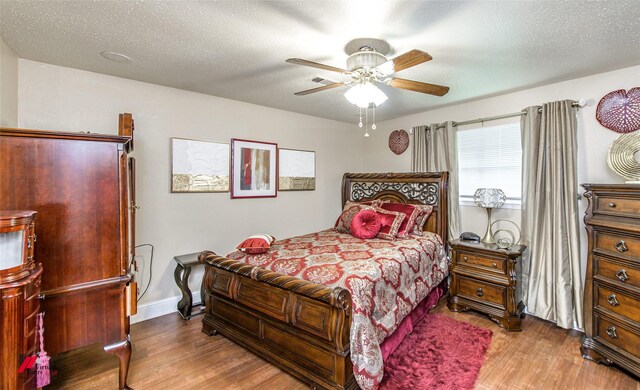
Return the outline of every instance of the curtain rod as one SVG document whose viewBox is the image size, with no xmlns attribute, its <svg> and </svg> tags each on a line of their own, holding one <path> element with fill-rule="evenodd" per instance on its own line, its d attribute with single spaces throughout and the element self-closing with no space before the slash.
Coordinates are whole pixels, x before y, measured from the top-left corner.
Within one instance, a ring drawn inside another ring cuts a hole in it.
<svg viewBox="0 0 640 390">
<path fill-rule="evenodd" d="M 521 111 L 521 112 L 506 114 L 475 119 L 466 121 L 458 122 L 453 121 L 452 124 L 455 127 L 467 125 L 469 124 L 480 123 L 502 119 L 521 116 L 526 115 L 526 111 Z M 578 108 L 583 107 L 587 104 L 585 99 L 581 99 L 578 101 L 572 101 L 572 107 Z M 445 128 L 445 125 L 438 125 L 437 129 Z M 542 108 L 539 108 L 537 112 L 542 113 Z"/>
</svg>

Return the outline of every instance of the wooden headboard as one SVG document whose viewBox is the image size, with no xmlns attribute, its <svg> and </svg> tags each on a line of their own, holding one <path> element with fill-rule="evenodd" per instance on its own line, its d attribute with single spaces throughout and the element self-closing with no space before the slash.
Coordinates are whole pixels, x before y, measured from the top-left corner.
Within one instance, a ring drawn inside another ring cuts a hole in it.
<svg viewBox="0 0 640 390">
<path fill-rule="evenodd" d="M 425 230 L 439 234 L 446 245 L 448 239 L 447 206 L 448 172 L 430 172 L 428 173 L 345 173 L 342 182 L 342 206 L 348 201 L 362 201 L 376 199 L 389 200 L 400 203 L 433 205 L 433 214 L 425 221 Z"/>
</svg>

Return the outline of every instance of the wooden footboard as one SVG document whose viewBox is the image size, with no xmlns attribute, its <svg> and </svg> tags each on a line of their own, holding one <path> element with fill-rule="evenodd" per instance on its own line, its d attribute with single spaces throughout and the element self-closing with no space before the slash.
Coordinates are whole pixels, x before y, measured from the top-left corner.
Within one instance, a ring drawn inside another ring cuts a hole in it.
<svg viewBox="0 0 640 390">
<path fill-rule="evenodd" d="M 350 358 L 351 295 L 348 290 L 341 288 L 329 288 L 303 280 L 276 273 L 238 261 L 219 256 L 212 252 L 206 251 L 199 255 L 199 261 L 205 264 L 204 282 L 206 311 L 203 321 L 203 332 L 211 336 L 218 332 L 315 388 L 346 389 L 357 388 Z"/>
</svg>

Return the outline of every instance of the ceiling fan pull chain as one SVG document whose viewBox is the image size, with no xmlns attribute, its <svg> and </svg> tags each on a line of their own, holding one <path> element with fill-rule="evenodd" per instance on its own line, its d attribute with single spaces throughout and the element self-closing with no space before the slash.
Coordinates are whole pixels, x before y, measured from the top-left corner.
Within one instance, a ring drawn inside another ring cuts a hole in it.
<svg viewBox="0 0 640 390">
<path fill-rule="evenodd" d="M 376 128 L 375 120 L 375 116 L 376 106 L 374 105 L 372 109 L 373 114 L 372 127 L 371 125 L 372 130 L 375 130 Z"/>
<path fill-rule="evenodd" d="M 362 109 L 360 106 L 359 111 L 360 117 L 358 125 L 360 129 L 361 128 L 363 127 L 362 116 Z"/>
<path fill-rule="evenodd" d="M 369 137 L 368 128 L 368 108 L 369 107 L 365 108 L 365 137 Z"/>
</svg>

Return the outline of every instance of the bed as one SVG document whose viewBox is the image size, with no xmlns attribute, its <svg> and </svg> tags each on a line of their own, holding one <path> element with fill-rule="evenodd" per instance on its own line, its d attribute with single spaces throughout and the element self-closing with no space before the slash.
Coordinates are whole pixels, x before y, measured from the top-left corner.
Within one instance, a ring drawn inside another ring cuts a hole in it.
<svg viewBox="0 0 640 390">
<path fill-rule="evenodd" d="M 424 204 L 433 206 L 433 212 L 425 223 L 425 236 L 394 241 L 358 239 L 331 229 L 276 242 L 267 254 L 247 256 L 238 252 L 223 258 L 208 250 L 200 254 L 199 260 L 205 264 L 204 286 L 206 311 L 203 321 L 203 332 L 212 335 L 219 333 L 276 365 L 314 388 L 346 389 L 375 388 L 382 378 L 383 352 L 390 350 L 383 344 L 399 343 L 403 326 L 427 299 L 435 295 L 435 287 L 446 283 L 447 267 L 444 245 L 447 241 L 447 172 L 437 173 L 345 173 L 342 185 L 342 201 L 389 200 L 399 203 Z M 399 304 L 382 304 L 385 294 L 390 294 Z M 362 280 L 377 273 L 379 278 L 368 284 Z M 331 255 L 340 257 L 341 262 L 331 261 Z M 377 295 L 373 305 L 372 291 Z M 404 285 L 412 287 L 403 291 Z"/>
</svg>

